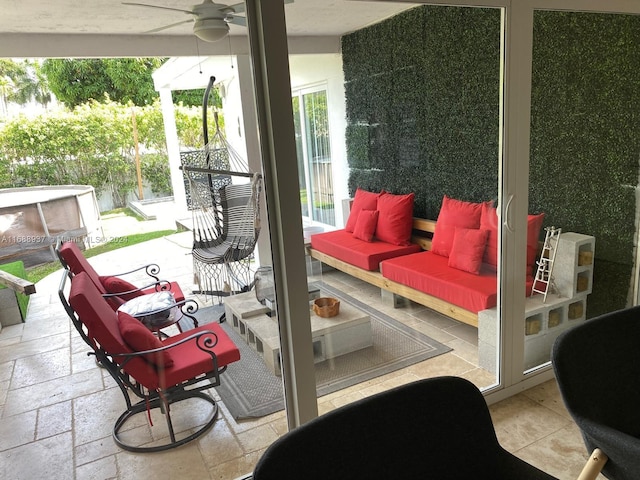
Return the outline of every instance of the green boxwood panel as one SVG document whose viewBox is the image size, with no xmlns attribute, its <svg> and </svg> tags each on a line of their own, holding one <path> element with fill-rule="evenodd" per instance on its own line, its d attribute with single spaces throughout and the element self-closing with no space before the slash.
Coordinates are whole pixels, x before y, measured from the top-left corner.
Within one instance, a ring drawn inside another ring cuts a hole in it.
<svg viewBox="0 0 640 480">
<path fill-rule="evenodd" d="M 415 215 L 436 219 L 444 194 L 469 201 L 482 201 L 497 198 L 500 67 L 500 13 L 497 9 L 421 6 L 342 38 L 347 114 L 346 142 L 350 168 L 349 189 L 352 194 L 357 187 L 401 193 L 416 192 Z M 640 150 L 640 75 L 640 54 L 640 18 L 635 16 L 537 11 L 534 20 L 534 38 L 529 212 L 546 212 L 545 223 L 596 237 L 596 264 L 593 293 L 589 297 L 588 316 L 627 306 L 632 273 Z M 612 285 L 616 285 L 616 294 L 610 295 Z"/>
<path fill-rule="evenodd" d="M 9 263 L 0 265 L 0 270 L 1 270 L 17 277 L 24 279 L 28 279 L 24 265 L 22 261 L 16 261 Z M 29 300 L 29 296 L 18 292 L 16 292 L 16 297 L 21 314 L 23 319 L 25 319 L 27 312 Z M 8 287 L 4 285 L 0 285 L 0 290 Z"/>
</svg>

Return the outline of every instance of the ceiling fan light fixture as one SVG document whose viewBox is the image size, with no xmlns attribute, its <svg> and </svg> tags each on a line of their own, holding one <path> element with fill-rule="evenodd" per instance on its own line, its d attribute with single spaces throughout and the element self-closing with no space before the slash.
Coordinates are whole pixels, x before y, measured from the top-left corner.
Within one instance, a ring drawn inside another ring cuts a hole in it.
<svg viewBox="0 0 640 480">
<path fill-rule="evenodd" d="M 194 24 L 193 31 L 196 36 L 202 40 L 208 42 L 215 42 L 225 37 L 229 31 L 229 27 L 223 19 L 197 19 Z"/>
</svg>

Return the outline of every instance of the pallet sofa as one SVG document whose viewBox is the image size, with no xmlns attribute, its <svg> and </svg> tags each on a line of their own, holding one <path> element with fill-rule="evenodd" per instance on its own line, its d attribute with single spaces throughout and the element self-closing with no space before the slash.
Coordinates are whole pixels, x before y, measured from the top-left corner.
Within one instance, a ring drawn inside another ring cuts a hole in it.
<svg viewBox="0 0 640 480">
<path fill-rule="evenodd" d="M 437 221 L 413 217 L 413 194 L 395 195 L 386 192 L 374 193 L 358 189 L 353 200 L 349 217 L 344 229 L 311 235 L 309 255 L 323 263 L 376 286 L 387 292 L 410 300 L 469 325 L 478 327 L 478 312 L 495 307 L 497 302 L 497 216 L 491 202 L 475 203 L 444 197 Z M 527 251 L 527 292 L 531 291 L 539 237 L 544 214 L 529 215 Z"/>
</svg>

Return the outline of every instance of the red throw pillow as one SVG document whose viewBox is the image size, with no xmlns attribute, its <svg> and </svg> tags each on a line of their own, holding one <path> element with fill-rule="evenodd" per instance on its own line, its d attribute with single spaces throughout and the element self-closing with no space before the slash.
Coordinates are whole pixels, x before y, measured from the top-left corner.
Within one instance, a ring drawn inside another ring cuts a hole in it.
<svg viewBox="0 0 640 480">
<path fill-rule="evenodd" d="M 452 246 L 449 257 L 448 265 L 450 267 L 465 271 L 476 275 L 480 273 L 488 235 L 488 230 L 474 229 L 456 228 Z"/>
<path fill-rule="evenodd" d="M 377 204 L 377 209 L 379 213 L 376 229 L 376 238 L 382 241 L 396 245 L 403 246 L 410 245 L 410 241 L 413 224 L 413 210 L 415 194 L 411 193 L 402 195 L 397 195 L 385 192 L 380 195 Z"/>
<path fill-rule="evenodd" d="M 538 253 L 538 243 L 540 239 L 540 233 L 544 218 L 544 212 L 536 215 L 528 215 L 527 228 L 527 274 L 533 275 L 533 271 Z"/>
<path fill-rule="evenodd" d="M 139 321 L 127 313 L 122 311 L 118 311 L 118 324 L 120 332 L 126 344 L 135 352 L 157 349 L 164 346 L 156 336 Z M 174 363 L 169 352 L 166 350 L 158 353 L 145 355 L 144 358 L 151 363 L 160 368 L 167 367 L 171 367 Z"/>
<path fill-rule="evenodd" d="M 498 221 L 496 209 L 487 205 L 483 205 L 481 217 L 480 228 L 488 230 L 489 232 L 484 258 L 484 262 L 494 267 L 497 267 L 498 261 L 498 254 L 497 250 L 498 240 Z M 529 274 L 532 274 L 538 252 L 538 243 L 540 239 L 540 232 L 544 218 L 544 213 L 534 215 L 528 215 L 527 222 L 527 270 Z"/>
<path fill-rule="evenodd" d="M 117 295 L 125 300 L 130 300 L 142 294 L 136 286 L 116 276 L 100 276 L 99 279 L 108 294 L 119 294 L 123 292 L 135 291 L 132 293 Z"/>
<path fill-rule="evenodd" d="M 353 233 L 354 237 L 368 242 L 372 241 L 375 233 L 379 214 L 379 212 L 375 210 L 363 210 L 360 211 Z"/>
<path fill-rule="evenodd" d="M 435 254 L 447 257 L 450 255 L 456 228 L 478 229 L 480 226 L 480 220 L 483 203 L 473 203 L 450 198 L 445 195 L 443 198 L 441 209 L 439 213 L 432 242 L 431 251 Z M 489 205 L 493 202 L 483 202 Z"/>
<path fill-rule="evenodd" d="M 498 219 L 496 209 L 486 203 L 483 203 L 481 213 L 480 224 L 480 228 L 488 231 L 487 241 L 484 255 L 483 262 L 493 267 L 497 268 L 498 262 L 498 253 L 497 249 L 498 245 Z"/>
<path fill-rule="evenodd" d="M 347 222 L 344 229 L 348 232 L 353 233 L 359 214 L 361 210 L 376 210 L 378 199 L 381 194 L 371 192 L 358 188 L 357 189 L 352 204 Z"/>
</svg>

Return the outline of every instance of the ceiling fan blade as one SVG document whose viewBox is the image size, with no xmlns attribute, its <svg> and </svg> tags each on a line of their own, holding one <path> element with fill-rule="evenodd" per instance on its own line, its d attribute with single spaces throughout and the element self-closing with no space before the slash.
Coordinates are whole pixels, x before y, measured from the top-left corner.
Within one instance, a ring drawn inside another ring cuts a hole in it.
<svg viewBox="0 0 640 480">
<path fill-rule="evenodd" d="M 242 13 L 246 11 L 246 7 L 244 2 L 243 2 L 236 4 L 227 6 L 225 10 L 230 12 L 231 13 Z M 293 0 L 284 0 L 285 5 L 286 4 L 292 3 L 295 1 Z"/>
<path fill-rule="evenodd" d="M 188 10 L 181 9 L 156 5 L 139 3 L 129 2 L 122 2 L 123 5 L 127 5 L 138 6 L 153 8 L 166 10 L 175 11 L 181 12 L 189 14 L 193 14 L 193 12 Z"/>
<path fill-rule="evenodd" d="M 228 17 L 225 20 L 227 23 L 246 27 L 246 18 L 241 16 L 240 16 L 233 15 Z"/>
<path fill-rule="evenodd" d="M 144 32 L 145 34 L 149 34 L 154 33 L 168 29 L 176 26 L 185 24 L 186 23 L 190 23 L 194 22 L 194 19 L 188 19 L 190 20 L 186 20 L 172 24 L 161 27 Z"/>
<path fill-rule="evenodd" d="M 246 3 L 242 2 L 234 5 L 230 5 L 225 8 L 225 10 L 227 10 L 227 8 L 230 13 L 240 13 L 245 12 L 246 8 L 245 4 Z"/>
</svg>

